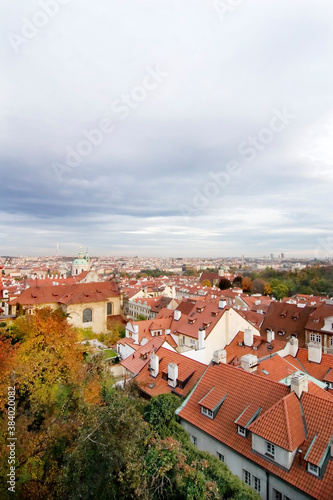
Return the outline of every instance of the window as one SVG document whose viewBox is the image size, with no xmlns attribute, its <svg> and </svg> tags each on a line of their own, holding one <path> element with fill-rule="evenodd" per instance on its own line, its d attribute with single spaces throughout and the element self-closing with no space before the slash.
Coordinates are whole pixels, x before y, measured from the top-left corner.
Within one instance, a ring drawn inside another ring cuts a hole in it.
<svg viewBox="0 0 333 500">
<path fill-rule="evenodd" d="M 223 462 L 225 461 L 224 456 L 224 455 L 219 452 L 217 452 L 217 456 L 219 460 Z"/>
<path fill-rule="evenodd" d="M 330 345 L 332 348 L 333 344 L 333 337 L 331 337 L 330 340 Z"/>
<path fill-rule="evenodd" d="M 196 437 L 192 435 L 191 438 L 192 442 L 196 447 L 197 445 L 197 438 Z"/>
<path fill-rule="evenodd" d="M 253 489 L 254 487 L 255 491 L 260 492 L 261 490 L 261 484 L 260 479 L 255 476 L 252 476 L 253 485 Z"/>
<path fill-rule="evenodd" d="M 274 444 L 271 443 L 266 441 L 266 455 L 271 458 L 274 459 L 275 457 L 275 448 Z"/>
<path fill-rule="evenodd" d="M 318 334 L 311 333 L 310 336 L 310 341 L 320 342 L 321 344 L 321 336 L 322 335 Z"/>
<path fill-rule="evenodd" d="M 207 416 L 212 419 L 214 418 L 214 414 L 213 411 L 207 408 L 202 406 L 201 409 L 201 413 Z"/>
<path fill-rule="evenodd" d="M 108 302 L 107 305 L 107 315 L 112 315 L 112 303 Z"/>
<path fill-rule="evenodd" d="M 192 340 L 191 338 L 190 343 L 191 345 L 195 345 L 195 340 Z"/>
<path fill-rule="evenodd" d="M 282 493 L 275 489 L 273 489 L 273 495 L 272 500 L 292 500 L 291 498 L 287 496 L 282 494 Z"/>
<path fill-rule="evenodd" d="M 247 471 L 244 469 L 243 468 L 244 481 L 247 485 L 251 486 L 251 474 Z"/>
<path fill-rule="evenodd" d="M 243 427 L 238 425 L 238 434 L 244 437 L 246 437 L 246 429 Z"/>
<path fill-rule="evenodd" d="M 278 491 L 275 489 L 273 489 L 273 500 L 282 500 L 282 493 Z"/>
<path fill-rule="evenodd" d="M 83 311 L 83 320 L 81 321 L 86 322 L 92 322 L 92 309 L 88 308 Z"/>
<path fill-rule="evenodd" d="M 308 463 L 307 471 L 314 475 L 318 477 L 320 475 L 320 471 L 319 467 L 313 464 L 309 463 Z"/>
</svg>

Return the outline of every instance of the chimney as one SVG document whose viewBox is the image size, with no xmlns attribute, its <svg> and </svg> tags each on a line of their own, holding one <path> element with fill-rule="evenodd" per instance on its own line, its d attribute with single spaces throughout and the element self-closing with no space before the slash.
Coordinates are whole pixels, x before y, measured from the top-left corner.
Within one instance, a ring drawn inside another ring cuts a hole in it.
<svg viewBox="0 0 333 500">
<path fill-rule="evenodd" d="M 226 307 L 227 303 L 225 299 L 220 299 L 219 302 L 219 309 L 224 309 L 222 308 Z"/>
<path fill-rule="evenodd" d="M 291 337 L 290 341 L 289 342 L 289 354 L 294 357 L 298 356 L 297 355 L 298 349 L 298 339 L 295 337 Z"/>
<path fill-rule="evenodd" d="M 177 310 L 174 310 L 174 320 L 177 321 L 181 318 L 181 311 Z"/>
<path fill-rule="evenodd" d="M 267 333 L 267 342 L 270 343 L 274 340 L 275 336 L 275 334 L 273 330 L 268 330 Z"/>
<path fill-rule="evenodd" d="M 170 335 L 171 331 L 170 329 L 165 329 L 165 333 L 166 335 Z"/>
<path fill-rule="evenodd" d="M 251 329 L 247 328 L 244 331 L 244 342 L 245 346 L 250 347 L 252 347 L 253 343 L 253 333 Z"/>
<path fill-rule="evenodd" d="M 178 370 L 178 365 L 174 363 L 169 363 L 168 366 L 168 385 L 174 388 L 177 386 Z"/>
<path fill-rule="evenodd" d="M 213 352 L 213 362 L 217 364 L 223 363 L 226 364 L 226 350 L 222 349 L 220 349 Z"/>
<path fill-rule="evenodd" d="M 241 366 L 244 370 L 244 371 L 252 373 L 253 372 L 257 370 L 258 360 L 257 356 L 251 354 L 247 354 L 241 357 Z"/>
<path fill-rule="evenodd" d="M 308 361 L 310 362 L 321 363 L 322 355 L 322 350 L 321 343 L 317 342 L 310 342 L 308 345 Z"/>
<path fill-rule="evenodd" d="M 157 376 L 159 372 L 159 356 L 154 353 L 153 353 L 150 358 L 150 373 L 153 377 L 157 377 Z"/>
<path fill-rule="evenodd" d="M 291 380 L 291 385 L 290 387 L 291 391 L 295 392 L 299 399 L 303 391 L 308 392 L 308 378 L 306 374 L 300 372 L 300 373 L 293 374 Z"/>
<path fill-rule="evenodd" d="M 133 324 L 133 329 L 132 338 L 133 338 L 135 343 L 138 343 L 139 341 L 139 326 L 137 324 Z"/>
<path fill-rule="evenodd" d="M 199 329 L 198 334 L 198 349 L 200 350 L 205 348 L 205 342 L 204 342 L 206 334 L 205 329 Z"/>
</svg>

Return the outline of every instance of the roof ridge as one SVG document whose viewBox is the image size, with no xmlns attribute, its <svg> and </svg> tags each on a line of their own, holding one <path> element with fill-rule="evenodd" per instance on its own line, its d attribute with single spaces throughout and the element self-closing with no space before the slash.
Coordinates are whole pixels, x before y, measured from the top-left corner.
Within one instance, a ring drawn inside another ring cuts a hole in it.
<svg viewBox="0 0 333 500">
<path fill-rule="evenodd" d="M 292 440 L 290 427 L 289 414 L 289 409 L 287 404 L 287 400 L 288 396 L 290 396 L 294 393 L 290 393 L 282 399 L 283 406 L 285 414 L 286 426 L 288 442 L 289 447 L 291 448 L 292 446 Z"/>
</svg>

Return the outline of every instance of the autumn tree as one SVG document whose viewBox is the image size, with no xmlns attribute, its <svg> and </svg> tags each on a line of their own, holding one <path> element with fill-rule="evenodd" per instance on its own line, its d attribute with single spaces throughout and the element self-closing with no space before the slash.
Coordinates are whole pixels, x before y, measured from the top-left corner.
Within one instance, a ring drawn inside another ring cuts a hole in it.
<svg viewBox="0 0 333 500">
<path fill-rule="evenodd" d="M 210 281 L 211 280 L 206 279 L 202 282 L 202 286 L 205 287 L 211 287 L 212 285 Z"/>
<path fill-rule="evenodd" d="M 247 276 L 244 276 L 242 280 L 242 288 L 244 292 L 247 292 L 251 290 L 251 286 L 252 282 L 251 278 Z"/>
<path fill-rule="evenodd" d="M 52 311 L 48 308 L 42 308 L 29 315 L 17 319 L 15 326 L 20 332 L 20 342 L 16 343 L 15 377 L 16 399 L 16 434 L 20 437 L 17 448 L 18 465 L 16 470 L 17 490 L 20 498 L 48 498 L 49 493 L 57 482 L 64 452 L 75 434 L 78 423 L 73 417 L 80 405 L 84 369 L 80 344 L 78 344 L 75 331 L 70 327 L 61 311 Z M 6 451 L 1 449 L 2 462 L 0 466 L 1 474 L 6 468 Z M 0 486 L 0 491 L 7 491 L 3 482 Z M 6 424 L 2 419 L 2 425 Z"/>
</svg>

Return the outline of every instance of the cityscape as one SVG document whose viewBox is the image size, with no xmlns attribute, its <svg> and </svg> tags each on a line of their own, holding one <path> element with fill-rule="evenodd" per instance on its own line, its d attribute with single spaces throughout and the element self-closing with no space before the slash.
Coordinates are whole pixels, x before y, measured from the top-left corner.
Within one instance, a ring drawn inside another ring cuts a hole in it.
<svg viewBox="0 0 333 500">
<path fill-rule="evenodd" d="M 0 210 L 0 500 L 333 500 L 333 239 L 332 228 L 333 150 L 332 146 L 333 4 L 331 0 L 126 0 L 36 0 L 29 2 L 14 0 L 0 4 L 1 27 Z"/>
</svg>

